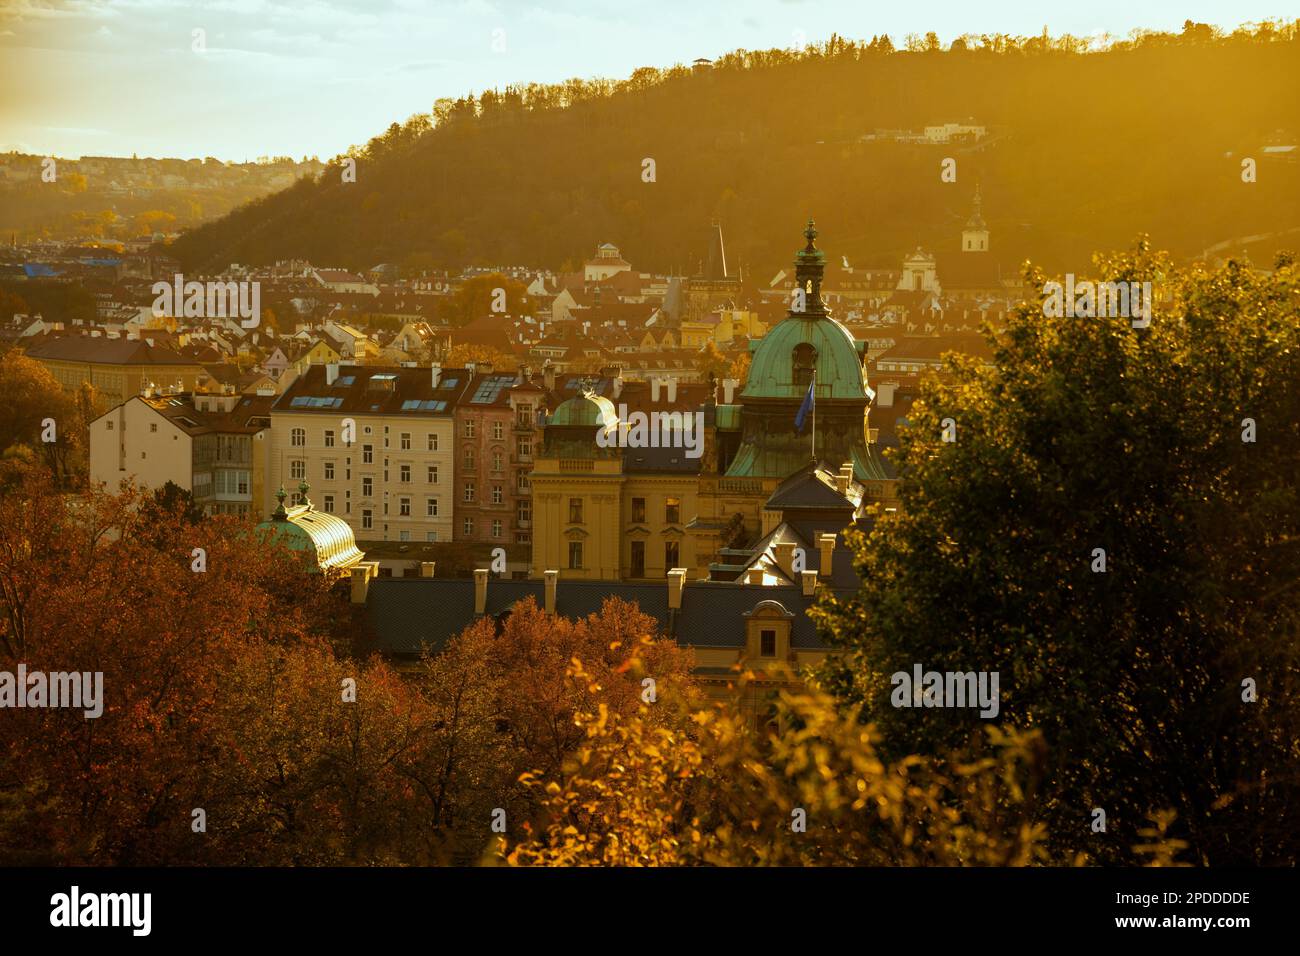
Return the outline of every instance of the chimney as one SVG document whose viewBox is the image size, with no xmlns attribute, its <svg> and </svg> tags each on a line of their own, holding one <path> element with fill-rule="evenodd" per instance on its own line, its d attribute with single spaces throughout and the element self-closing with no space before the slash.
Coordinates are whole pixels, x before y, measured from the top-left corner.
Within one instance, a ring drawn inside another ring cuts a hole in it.
<svg viewBox="0 0 1300 956">
<path fill-rule="evenodd" d="M 876 391 L 876 399 L 875 403 L 877 407 L 891 407 L 893 406 L 896 383 L 892 382 L 878 384 Z"/>
<path fill-rule="evenodd" d="M 435 576 L 436 562 L 429 561 L 420 562 L 420 576 L 426 578 L 432 578 Z"/>
<path fill-rule="evenodd" d="M 764 574 L 761 568 L 753 567 L 746 572 L 746 583 L 753 585 L 761 585 L 763 582 Z"/>
<path fill-rule="evenodd" d="M 802 592 L 805 597 L 810 597 L 814 596 L 817 584 L 818 572 L 814 570 L 805 570 L 801 572 Z"/>
<path fill-rule="evenodd" d="M 378 568 L 377 562 L 362 562 L 352 567 L 350 571 L 351 599 L 352 604 L 366 604 L 370 580 L 376 576 Z"/>
<path fill-rule="evenodd" d="M 475 593 L 475 613 L 482 616 L 486 610 L 487 585 L 489 573 L 488 569 L 474 569 Z"/>
<path fill-rule="evenodd" d="M 555 372 L 554 365 L 549 358 L 543 363 L 543 373 L 545 389 L 549 392 L 554 391 L 555 385 Z"/>
<path fill-rule="evenodd" d="M 440 362 L 433 362 L 431 365 L 431 382 L 432 388 L 436 389 L 439 387 L 442 369 Z"/>
<path fill-rule="evenodd" d="M 836 484 L 838 493 L 842 496 L 847 497 L 853 473 L 853 465 L 850 463 L 843 463 L 836 476 Z"/>
<path fill-rule="evenodd" d="M 660 394 L 662 382 L 661 378 L 656 376 L 651 379 L 651 393 L 652 403 L 658 404 L 660 400 Z"/>
<path fill-rule="evenodd" d="M 478 365 L 478 371 L 484 375 L 491 375 L 494 370 L 494 362 L 480 362 Z"/>
<path fill-rule="evenodd" d="M 612 379 L 612 394 L 614 399 L 617 400 L 620 398 L 624 383 L 622 376 L 622 369 L 620 368 L 617 373 Z"/>
<path fill-rule="evenodd" d="M 796 546 L 794 542 L 777 542 L 774 547 L 776 561 L 782 572 L 792 579 L 794 579 L 793 563 L 794 553 Z"/>
<path fill-rule="evenodd" d="M 327 386 L 333 386 L 338 377 L 339 371 L 339 363 L 327 363 L 325 367 L 325 378 Z"/>
<path fill-rule="evenodd" d="M 676 402 L 677 390 L 677 378 L 674 376 L 667 379 L 667 402 L 671 404 Z"/>
<path fill-rule="evenodd" d="M 821 533 L 819 537 L 820 563 L 820 577 L 829 577 L 831 573 L 833 556 L 837 536 L 832 533 Z"/>
<path fill-rule="evenodd" d="M 524 363 L 520 363 L 518 371 L 518 383 L 524 385 L 530 384 L 531 379 L 531 370 L 528 364 Z"/>
<path fill-rule="evenodd" d="M 724 396 L 724 404 L 730 405 L 734 402 L 735 391 L 739 384 L 739 380 L 733 379 L 725 379 L 722 381 Z"/>
<path fill-rule="evenodd" d="M 545 594 L 545 611 L 551 614 L 555 614 L 557 592 L 558 576 L 558 570 L 544 570 Z"/>
<path fill-rule="evenodd" d="M 466 368 L 468 373 L 471 378 L 476 374 L 477 370 L 477 362 L 466 362 Z"/>
<path fill-rule="evenodd" d="M 687 570 L 683 568 L 673 568 L 667 573 L 668 587 L 668 606 L 670 610 L 680 610 L 682 605 L 682 598 Z"/>
</svg>

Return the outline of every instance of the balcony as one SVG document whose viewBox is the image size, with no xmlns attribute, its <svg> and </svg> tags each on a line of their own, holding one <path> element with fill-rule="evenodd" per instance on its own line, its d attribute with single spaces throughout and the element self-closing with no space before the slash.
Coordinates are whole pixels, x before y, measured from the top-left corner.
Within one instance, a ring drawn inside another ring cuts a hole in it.
<svg viewBox="0 0 1300 956">
<path fill-rule="evenodd" d="M 559 459 L 559 468 L 560 472 L 590 472 L 594 470 L 594 461 L 589 459 Z"/>
</svg>

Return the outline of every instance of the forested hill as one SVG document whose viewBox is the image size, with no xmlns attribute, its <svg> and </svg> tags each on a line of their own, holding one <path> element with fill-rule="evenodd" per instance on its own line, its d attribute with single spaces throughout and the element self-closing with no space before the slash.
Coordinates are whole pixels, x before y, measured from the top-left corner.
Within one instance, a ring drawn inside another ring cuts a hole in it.
<svg viewBox="0 0 1300 956">
<path fill-rule="evenodd" d="M 1251 254 L 1300 246 L 1300 163 L 1290 154 L 1263 148 L 1296 143 L 1300 125 L 1298 22 L 1221 35 L 1192 23 L 1180 34 L 1147 34 L 1089 53 L 1073 38 L 971 38 L 946 49 L 921 40 L 895 51 L 886 38 L 856 43 L 837 38 L 805 51 L 736 52 L 704 68 L 641 69 L 622 81 L 581 81 L 487 92 L 436 106 L 355 150 L 356 183 L 343 183 L 338 159 L 317 181 L 307 180 L 181 237 L 175 251 L 190 270 L 303 256 L 315 263 L 361 268 L 387 261 L 411 268 L 517 263 L 559 268 L 579 262 L 608 240 L 638 269 L 695 272 L 710 218 L 722 219 L 730 261 L 765 279 L 788 262 L 807 214 L 816 216 L 826 250 L 857 265 L 893 265 L 919 244 L 937 252 L 954 247 L 978 180 L 997 258 L 1011 264 L 1029 257 L 1051 269 L 1083 268 L 1094 249 L 1127 247 L 1138 232 L 1184 256 L 1235 238 L 1263 236 Z M 862 139 L 878 129 L 916 131 L 943 122 L 972 122 L 990 129 L 978 145 L 929 145 Z M 957 183 L 940 181 L 943 158 L 957 159 Z M 1242 158 L 1258 161 L 1257 183 L 1242 183 Z M 655 182 L 642 181 L 645 158 L 655 160 Z"/>
</svg>

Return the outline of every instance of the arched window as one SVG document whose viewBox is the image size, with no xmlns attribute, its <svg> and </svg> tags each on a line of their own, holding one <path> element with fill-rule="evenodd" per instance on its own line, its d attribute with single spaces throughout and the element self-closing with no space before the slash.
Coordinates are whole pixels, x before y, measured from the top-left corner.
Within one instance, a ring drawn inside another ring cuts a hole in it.
<svg viewBox="0 0 1300 956">
<path fill-rule="evenodd" d="M 818 352 L 810 343 L 801 343 L 793 349 L 792 358 L 793 382 L 796 387 L 804 389 L 812 382 Z"/>
</svg>

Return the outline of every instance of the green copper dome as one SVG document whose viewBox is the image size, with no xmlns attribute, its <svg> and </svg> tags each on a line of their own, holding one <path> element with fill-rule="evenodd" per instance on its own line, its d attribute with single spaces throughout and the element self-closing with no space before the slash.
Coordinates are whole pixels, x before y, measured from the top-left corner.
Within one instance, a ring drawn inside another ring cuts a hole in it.
<svg viewBox="0 0 1300 956">
<path fill-rule="evenodd" d="M 581 394 L 561 403 L 547 421 L 547 426 L 610 427 L 617 425 L 618 421 L 616 408 L 611 401 L 585 389 Z"/>
<path fill-rule="evenodd" d="M 364 558 L 364 554 L 357 548 L 352 530 L 346 521 L 332 514 L 316 511 L 307 496 L 308 487 L 305 481 L 300 486 L 300 494 L 304 503 L 286 508 L 284 502 L 287 493 L 282 486 L 277 492 L 278 508 L 268 520 L 258 524 L 255 530 L 267 543 L 278 543 L 293 551 L 304 552 L 312 557 L 316 569 L 320 571 L 346 570 Z"/>
<path fill-rule="evenodd" d="M 817 232 L 810 218 L 805 234 L 808 245 L 796 254 L 796 281 L 802 300 L 797 295 L 787 317 L 761 339 L 755 351 L 742 398 L 803 398 L 808 389 L 807 368 L 816 369 L 817 400 L 838 399 L 867 400 L 862 363 L 852 334 L 826 311 L 820 292 L 825 255 L 813 245 Z"/>
</svg>

